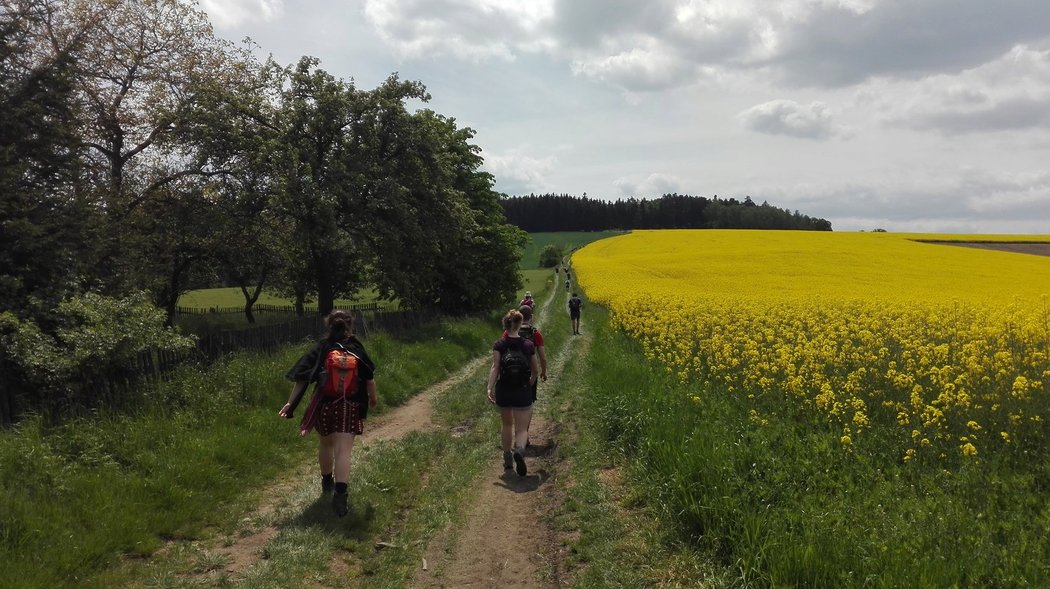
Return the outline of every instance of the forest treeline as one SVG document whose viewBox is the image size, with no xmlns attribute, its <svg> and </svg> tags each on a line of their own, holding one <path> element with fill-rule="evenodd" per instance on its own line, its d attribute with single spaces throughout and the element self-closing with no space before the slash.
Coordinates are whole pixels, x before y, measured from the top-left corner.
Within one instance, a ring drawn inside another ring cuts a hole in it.
<svg viewBox="0 0 1050 589">
<path fill-rule="evenodd" d="M 393 75 L 370 90 L 326 72 L 310 55 L 288 65 L 257 57 L 258 46 L 232 44 L 215 36 L 206 14 L 193 2 L 179 0 L 12 0 L 0 4 L 0 333 L 0 389 L 34 397 L 75 394 L 76 381 L 114 367 L 143 348 L 187 346 L 184 339 L 162 327 L 171 323 L 179 296 L 191 288 L 223 284 L 241 287 L 248 319 L 262 290 L 283 294 L 298 307 L 315 300 L 321 314 L 366 286 L 412 310 L 462 313 L 492 308 L 511 298 L 519 287 L 518 262 L 526 235 L 506 221 L 471 130 L 432 110 L 413 107 L 431 99 L 423 84 Z"/>
<path fill-rule="evenodd" d="M 726 199 L 674 194 L 666 194 L 656 199 L 639 199 L 633 198 L 607 201 L 564 194 L 531 194 L 526 196 L 505 197 L 500 200 L 509 223 L 529 232 L 574 231 L 597 231 L 619 229 L 744 229 L 831 230 L 831 223 L 825 219 L 812 217 L 773 206 L 765 202 L 756 205 L 749 196 L 742 201 L 732 198 Z"/>
</svg>

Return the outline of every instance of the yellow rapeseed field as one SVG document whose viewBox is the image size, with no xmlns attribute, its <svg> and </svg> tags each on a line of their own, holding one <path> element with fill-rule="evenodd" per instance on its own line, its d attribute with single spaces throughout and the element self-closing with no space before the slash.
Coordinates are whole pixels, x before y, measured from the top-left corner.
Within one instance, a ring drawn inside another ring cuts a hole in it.
<svg viewBox="0 0 1050 589">
<path fill-rule="evenodd" d="M 648 356 L 689 385 L 698 403 L 704 390 L 725 391 L 755 399 L 752 420 L 758 428 L 772 418 L 769 399 L 797 404 L 832 425 L 846 450 L 873 428 L 889 428 L 903 460 L 979 459 L 985 452 L 1041 450 L 1047 448 L 1050 399 L 1050 257 L 1010 253 L 918 242 L 922 239 L 965 240 L 969 237 L 880 233 L 684 230 L 680 231 L 639 231 L 590 244 L 572 257 L 578 279 L 590 299 L 610 307 L 615 325 L 641 341 Z M 1017 236 L 969 236 L 984 241 L 1009 241 Z M 1050 235 L 1025 239 L 1050 242 Z"/>
</svg>

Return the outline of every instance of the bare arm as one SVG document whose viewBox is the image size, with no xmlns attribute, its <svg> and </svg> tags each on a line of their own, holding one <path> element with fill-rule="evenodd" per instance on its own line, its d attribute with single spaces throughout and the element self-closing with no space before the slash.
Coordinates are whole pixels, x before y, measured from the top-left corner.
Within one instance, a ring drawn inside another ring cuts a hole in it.
<svg viewBox="0 0 1050 589">
<path fill-rule="evenodd" d="M 366 390 L 368 397 L 369 408 L 372 408 L 376 407 L 378 398 L 377 397 L 377 388 L 375 380 L 367 380 L 366 383 Z"/>
<path fill-rule="evenodd" d="M 289 414 L 294 401 L 301 396 L 308 385 L 308 381 L 296 381 L 293 387 L 288 401 L 279 412 L 279 416 L 289 418 Z"/>
<path fill-rule="evenodd" d="M 487 383 L 487 395 L 490 402 L 495 404 L 494 388 L 499 372 L 500 353 L 493 349 L 492 355 L 493 360 Z"/>
</svg>

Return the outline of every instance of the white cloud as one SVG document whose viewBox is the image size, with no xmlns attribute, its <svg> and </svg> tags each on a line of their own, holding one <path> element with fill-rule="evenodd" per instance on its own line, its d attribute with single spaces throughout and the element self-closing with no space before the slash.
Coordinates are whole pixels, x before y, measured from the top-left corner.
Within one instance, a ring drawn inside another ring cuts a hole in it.
<svg viewBox="0 0 1050 589">
<path fill-rule="evenodd" d="M 658 48 L 645 49 L 636 47 L 622 53 L 586 60 L 575 61 L 572 65 L 573 72 L 595 79 L 612 82 L 630 92 L 658 90 L 681 85 L 682 79 L 688 76 L 689 66 L 674 55 L 667 54 Z"/>
<path fill-rule="evenodd" d="M 284 0 L 201 0 L 200 6 L 208 15 L 217 28 L 223 29 L 236 27 L 248 22 L 264 22 L 277 20 L 284 15 Z"/>
<path fill-rule="evenodd" d="M 1050 130 L 1050 50 L 1041 51 L 1018 45 L 994 61 L 957 73 L 932 76 L 914 84 L 885 84 L 886 97 L 883 101 L 884 120 L 889 124 L 920 130 L 933 130 L 949 135 L 979 132 L 1041 128 Z M 894 96 L 907 96 L 902 101 Z"/>
<path fill-rule="evenodd" d="M 819 140 L 845 135 L 846 131 L 834 123 L 832 114 L 824 103 L 815 102 L 805 105 L 789 100 L 775 100 L 754 106 L 739 114 L 738 118 L 746 128 L 761 133 Z"/>
<path fill-rule="evenodd" d="M 518 53 L 538 51 L 545 46 L 537 33 L 551 12 L 550 2 L 505 3 L 494 0 L 365 0 L 364 16 L 383 40 L 404 58 L 432 58 L 444 55 L 450 55 L 465 61 L 476 61 L 494 58 L 513 61 Z"/>
<path fill-rule="evenodd" d="M 681 191 L 682 182 L 677 176 L 660 173 L 654 173 L 644 177 L 635 176 L 618 178 L 613 183 L 620 195 L 625 197 L 648 198 Z"/>
<path fill-rule="evenodd" d="M 537 157 L 523 154 L 519 150 L 504 154 L 484 153 L 484 169 L 498 179 L 500 184 L 499 189 L 511 195 L 516 195 L 534 192 L 542 192 L 555 189 L 547 183 L 547 175 L 556 167 L 557 159 L 552 155 Z"/>
</svg>

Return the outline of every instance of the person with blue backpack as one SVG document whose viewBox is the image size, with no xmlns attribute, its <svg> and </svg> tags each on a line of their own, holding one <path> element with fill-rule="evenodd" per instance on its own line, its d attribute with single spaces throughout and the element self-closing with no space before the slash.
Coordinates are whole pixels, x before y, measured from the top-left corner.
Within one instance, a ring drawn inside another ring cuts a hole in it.
<svg viewBox="0 0 1050 589">
<path fill-rule="evenodd" d="M 487 383 L 487 396 L 489 401 L 499 407 L 501 418 L 501 444 L 504 470 L 509 472 L 513 468 L 519 476 L 527 476 L 527 466 L 524 459 L 524 450 L 528 440 L 528 430 L 534 398 L 533 389 L 539 373 L 535 344 L 519 334 L 524 318 L 519 310 L 511 309 L 504 317 L 502 321 L 506 334 L 494 343 L 492 350 L 492 364 Z"/>
<path fill-rule="evenodd" d="M 328 335 L 297 361 L 285 377 L 295 382 L 288 401 L 279 412 L 280 417 L 291 419 L 309 384 L 316 383 L 312 396 L 301 422 L 299 435 L 304 437 L 315 428 L 320 436 L 318 455 L 322 493 L 334 492 L 332 500 L 334 512 L 341 518 L 348 513 L 348 482 L 354 437 L 363 433 L 363 425 L 368 409 L 377 405 L 377 390 L 374 378 L 375 365 L 369 357 L 363 345 L 353 334 L 354 315 L 346 311 L 334 310 L 325 319 Z"/>
</svg>

